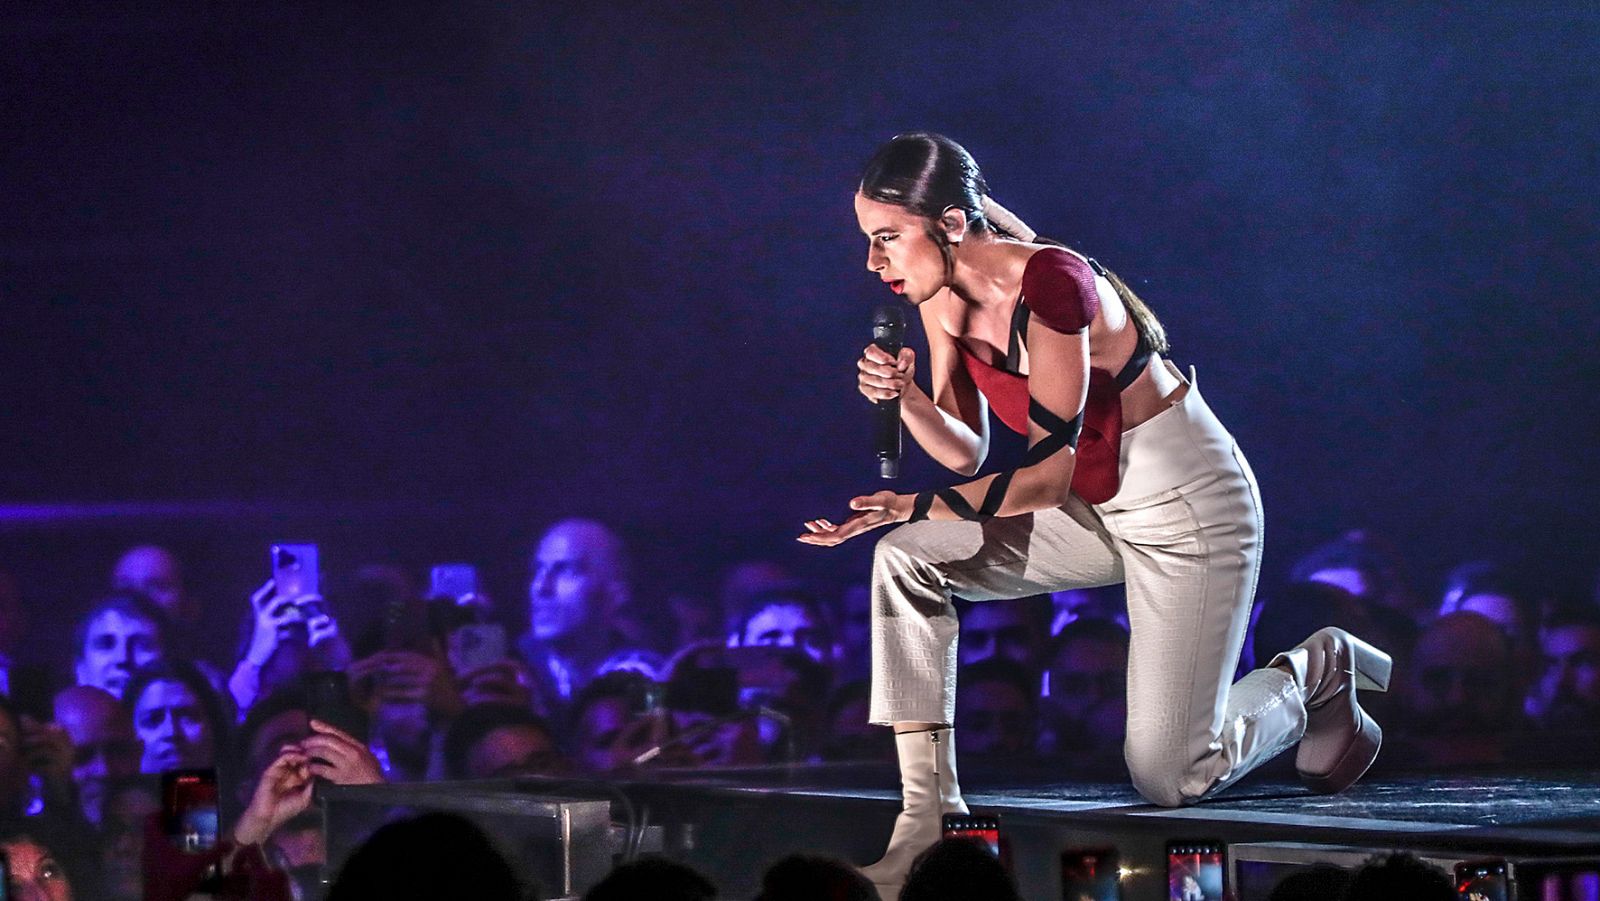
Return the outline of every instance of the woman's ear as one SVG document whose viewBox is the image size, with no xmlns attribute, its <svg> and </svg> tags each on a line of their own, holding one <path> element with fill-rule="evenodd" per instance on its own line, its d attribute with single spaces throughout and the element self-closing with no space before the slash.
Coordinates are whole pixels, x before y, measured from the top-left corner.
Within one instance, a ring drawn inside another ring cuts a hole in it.
<svg viewBox="0 0 1600 901">
<path fill-rule="evenodd" d="M 967 232 L 967 218 L 963 210 L 953 206 L 945 209 L 938 221 L 939 227 L 944 233 L 950 245 L 960 244 L 964 239 Z"/>
</svg>

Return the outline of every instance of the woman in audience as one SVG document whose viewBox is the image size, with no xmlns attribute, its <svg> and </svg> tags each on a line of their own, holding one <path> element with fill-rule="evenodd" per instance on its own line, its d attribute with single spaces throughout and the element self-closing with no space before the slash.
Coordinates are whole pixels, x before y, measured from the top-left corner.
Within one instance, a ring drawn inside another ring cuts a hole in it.
<svg viewBox="0 0 1600 901">
<path fill-rule="evenodd" d="M 192 665 L 179 661 L 167 661 L 138 671 L 128 683 L 124 701 L 131 713 L 136 733 L 144 745 L 141 772 L 158 773 L 168 770 L 216 766 L 219 749 L 226 747 L 227 718 L 220 701 L 207 680 Z"/>
<path fill-rule="evenodd" d="M 55 833 L 32 820 L 0 823 L 0 851 L 4 856 L 6 868 L 3 897 L 20 901 L 72 901 L 76 897 L 99 897 L 87 887 L 87 866 L 75 861 L 70 865 L 66 862 L 71 856 L 71 836 Z"/>
</svg>

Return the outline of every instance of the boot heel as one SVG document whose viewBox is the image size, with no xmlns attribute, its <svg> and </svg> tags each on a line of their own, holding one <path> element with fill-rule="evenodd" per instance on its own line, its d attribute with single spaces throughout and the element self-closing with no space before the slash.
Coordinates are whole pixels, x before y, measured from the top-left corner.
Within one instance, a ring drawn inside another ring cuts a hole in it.
<svg viewBox="0 0 1600 901">
<path fill-rule="evenodd" d="M 1357 733 L 1342 757 L 1327 774 L 1312 774 L 1300 771 L 1301 780 L 1314 792 L 1330 794 L 1341 792 L 1361 778 L 1375 761 L 1381 746 L 1382 730 L 1370 716 L 1363 711 L 1359 712 L 1359 727 Z"/>
<path fill-rule="evenodd" d="M 1388 690 L 1392 669 L 1392 659 L 1389 655 L 1356 637 L 1347 635 L 1351 648 L 1356 689 L 1361 690 L 1384 693 Z"/>
</svg>

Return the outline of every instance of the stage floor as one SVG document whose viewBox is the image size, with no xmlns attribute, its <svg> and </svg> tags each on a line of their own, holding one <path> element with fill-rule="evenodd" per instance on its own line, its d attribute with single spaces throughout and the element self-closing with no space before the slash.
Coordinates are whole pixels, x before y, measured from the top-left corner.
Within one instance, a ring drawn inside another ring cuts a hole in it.
<svg viewBox="0 0 1600 901">
<path fill-rule="evenodd" d="M 1488 857 L 1600 856 L 1600 772 L 1487 773 L 1446 777 L 1395 775 L 1370 779 L 1337 796 L 1315 795 L 1282 774 L 1258 774 L 1203 804 L 1173 810 L 1148 805 L 1123 781 L 1063 781 L 967 766 L 961 776 L 973 812 L 1000 815 L 1013 854 L 1014 870 L 1026 898 L 1059 898 L 1058 856 L 1064 848 L 1118 847 L 1125 865 L 1148 878 L 1134 878 L 1122 886 L 1125 901 L 1166 897 L 1154 874 L 1163 872 L 1167 841 L 1216 839 L 1232 847 L 1284 843 L 1369 851 L 1410 850 L 1438 861 Z M 879 766 L 832 765 L 725 770 L 663 771 L 636 780 L 549 783 L 537 779 L 518 783 L 524 791 L 569 794 L 576 789 L 624 795 L 663 830 L 663 850 L 711 872 L 732 898 L 754 895 L 763 866 L 788 853 L 817 852 L 865 863 L 880 853 L 899 803 L 895 771 Z"/>
</svg>

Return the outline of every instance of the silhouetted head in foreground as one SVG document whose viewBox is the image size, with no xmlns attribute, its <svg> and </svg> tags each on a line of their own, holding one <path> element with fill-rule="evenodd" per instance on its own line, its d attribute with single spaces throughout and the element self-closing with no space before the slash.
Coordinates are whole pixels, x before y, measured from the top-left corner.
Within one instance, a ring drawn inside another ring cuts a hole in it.
<svg viewBox="0 0 1600 901">
<path fill-rule="evenodd" d="M 980 898 L 990 901 L 1021 901 L 1021 897 L 1011 877 L 999 860 L 985 847 L 971 839 L 944 839 L 920 855 L 913 864 L 899 901 L 962 901 Z"/>
<path fill-rule="evenodd" d="M 825 857 L 805 855 L 792 855 L 778 861 L 769 868 L 763 877 L 762 891 L 755 901 L 877 901 L 879 896 L 873 885 L 858 869 L 841 861 Z"/>
<path fill-rule="evenodd" d="M 521 901 L 526 895 L 514 872 L 481 830 L 465 819 L 451 814 L 434 813 L 386 824 L 352 854 L 342 868 L 327 897 L 327 901 L 364 901 L 370 899 L 431 901 L 442 898 L 470 898 L 485 901 Z"/>
<path fill-rule="evenodd" d="M 1343 896 L 1346 901 L 1451 901 L 1457 896 L 1450 876 L 1410 854 L 1396 853 L 1371 860 L 1355 872 Z"/>
<path fill-rule="evenodd" d="M 630 901 L 647 898 L 657 901 L 715 901 L 717 894 L 715 886 L 703 876 L 691 868 L 667 859 L 647 857 L 618 867 L 584 896 L 584 901 Z"/>
</svg>

